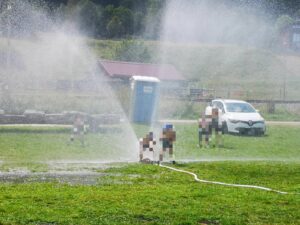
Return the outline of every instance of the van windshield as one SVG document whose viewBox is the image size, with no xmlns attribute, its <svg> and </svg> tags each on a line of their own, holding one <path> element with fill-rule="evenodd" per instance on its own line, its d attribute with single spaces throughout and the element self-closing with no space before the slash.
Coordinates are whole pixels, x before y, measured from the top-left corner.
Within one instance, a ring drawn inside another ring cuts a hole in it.
<svg viewBox="0 0 300 225">
<path fill-rule="evenodd" d="M 232 112 L 247 113 L 255 113 L 256 111 L 250 104 L 246 103 L 226 103 L 226 108 L 228 112 Z"/>
</svg>

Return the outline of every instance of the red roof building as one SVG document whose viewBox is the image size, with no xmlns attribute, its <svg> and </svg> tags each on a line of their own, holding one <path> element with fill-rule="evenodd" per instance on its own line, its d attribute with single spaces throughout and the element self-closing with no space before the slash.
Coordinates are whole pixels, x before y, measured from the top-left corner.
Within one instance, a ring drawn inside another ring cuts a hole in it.
<svg viewBox="0 0 300 225">
<path fill-rule="evenodd" d="M 100 66 L 106 75 L 112 78 L 130 79 L 133 76 L 150 76 L 155 77 L 162 81 L 185 81 L 185 78 L 181 74 L 173 65 L 167 64 L 152 64 L 142 63 L 128 62 L 116 61 L 100 60 Z"/>
<path fill-rule="evenodd" d="M 300 20 L 296 20 L 295 22 L 289 25 L 282 29 L 279 35 L 279 39 L 280 41 L 279 43 L 281 48 L 285 50 L 292 50 L 296 52 L 299 52 L 300 50 Z"/>
</svg>

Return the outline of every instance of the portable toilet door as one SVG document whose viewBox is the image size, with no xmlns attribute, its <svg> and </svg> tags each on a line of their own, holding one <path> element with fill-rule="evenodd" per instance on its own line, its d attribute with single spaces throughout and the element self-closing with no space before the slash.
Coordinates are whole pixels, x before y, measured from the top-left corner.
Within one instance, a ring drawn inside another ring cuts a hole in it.
<svg viewBox="0 0 300 225">
<path fill-rule="evenodd" d="M 159 86 L 160 80 L 154 77 L 138 76 L 133 76 L 131 86 L 132 84 L 132 101 L 131 120 L 132 122 L 143 123 L 151 123 L 154 119 L 156 112 L 156 108 L 158 100 L 159 92 Z"/>
</svg>

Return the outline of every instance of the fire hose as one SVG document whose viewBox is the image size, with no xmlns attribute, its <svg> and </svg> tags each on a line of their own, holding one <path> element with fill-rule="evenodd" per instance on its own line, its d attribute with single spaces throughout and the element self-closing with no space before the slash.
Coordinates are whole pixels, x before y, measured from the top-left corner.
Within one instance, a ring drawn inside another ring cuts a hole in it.
<svg viewBox="0 0 300 225">
<path fill-rule="evenodd" d="M 199 179 L 197 175 L 194 173 L 187 171 L 164 165 L 163 166 L 160 162 L 159 166 L 165 168 L 175 171 L 188 174 L 193 176 L 195 181 L 204 183 L 220 185 L 233 187 L 246 188 L 257 189 L 266 191 L 273 192 L 280 194 L 289 194 L 289 192 L 286 192 L 273 189 L 267 187 L 252 185 L 234 184 L 221 182 Z M 298 194 L 300 193 L 295 193 Z"/>
</svg>

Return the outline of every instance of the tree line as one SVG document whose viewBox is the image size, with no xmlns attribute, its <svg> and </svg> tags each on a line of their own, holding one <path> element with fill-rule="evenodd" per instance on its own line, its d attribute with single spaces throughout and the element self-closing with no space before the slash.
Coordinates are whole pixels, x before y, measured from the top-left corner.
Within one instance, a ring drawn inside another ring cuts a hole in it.
<svg viewBox="0 0 300 225">
<path fill-rule="evenodd" d="M 44 7 L 46 7 L 50 17 L 60 23 L 66 21 L 78 26 L 79 30 L 91 37 L 109 39 L 116 38 L 141 37 L 147 39 L 155 39 L 159 38 L 163 18 L 164 10 L 169 0 L 25 0 L 29 2 L 37 2 Z M 300 0 L 188 0 L 198 2 L 212 2 L 215 4 L 223 4 L 229 7 L 237 7 L 248 8 L 251 10 L 261 12 L 275 22 L 284 15 L 285 17 L 280 19 L 279 25 L 286 24 L 290 21 L 290 18 L 300 17 Z M 0 14 L 1 12 L 1 7 L 5 6 L 5 2 L 14 2 L 12 1 L 26 2 L 23 0 L 0 0 Z M 3 14 L 3 21 L 7 20 L 7 15 Z M 20 10 L 21 13 L 25 10 Z"/>
<path fill-rule="evenodd" d="M 162 14 L 165 4 L 165 0 L 75 0 L 61 1 L 58 0 L 54 1 L 48 1 L 53 14 L 56 17 L 66 21 L 70 21 L 76 24 L 81 31 L 89 36 L 97 38 L 115 38 L 138 37 L 142 36 L 146 38 L 153 39 L 158 38 L 160 27 Z M 151 26 L 146 25 L 151 23 Z"/>
<path fill-rule="evenodd" d="M 138 37 L 143 36 L 143 38 L 156 39 L 159 37 L 160 28 L 164 9 L 168 1 L 166 0 L 45 0 L 55 12 L 61 14 L 63 19 L 74 21 L 78 24 L 80 30 L 90 36 L 98 38 L 115 38 Z M 299 16 L 300 0 L 215 0 L 209 0 L 212 2 L 219 4 L 224 4 L 230 7 L 230 6 L 247 8 L 260 11 L 264 13 L 276 22 L 277 19 L 283 15 L 291 17 Z M 198 0 L 196 2 L 207 1 L 205 0 Z"/>
</svg>

